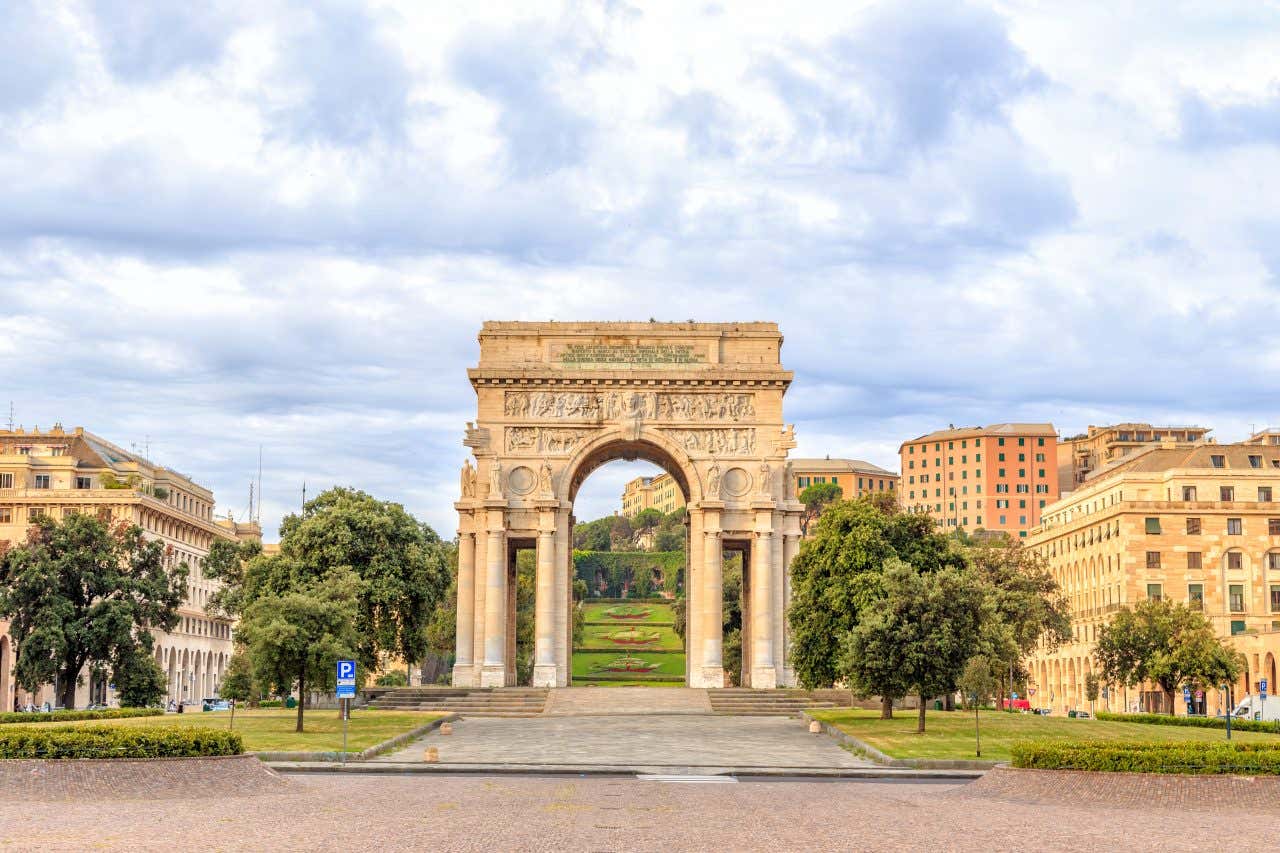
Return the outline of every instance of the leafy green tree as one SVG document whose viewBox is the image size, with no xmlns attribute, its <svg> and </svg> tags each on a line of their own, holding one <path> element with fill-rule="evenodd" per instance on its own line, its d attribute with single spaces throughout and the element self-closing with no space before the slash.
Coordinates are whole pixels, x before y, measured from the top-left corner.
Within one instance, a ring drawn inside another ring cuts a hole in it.
<svg viewBox="0 0 1280 853">
<path fill-rule="evenodd" d="M 151 655 L 141 653 L 140 645 L 122 648 L 113 669 L 113 678 L 119 701 L 122 707 L 152 707 L 160 704 L 167 691 L 167 675 Z"/>
<path fill-rule="evenodd" d="M 261 593 L 248 596 L 237 634 L 247 647 L 255 679 L 260 683 L 271 683 L 284 693 L 296 684 L 298 696 L 296 731 L 302 733 L 307 691 L 333 685 L 335 661 L 353 656 L 360 640 L 357 627 L 361 581 L 349 567 L 334 568 L 315 581 L 292 565 L 287 557 L 254 561 L 249 570 L 272 571 L 277 575 L 256 588 Z"/>
<path fill-rule="evenodd" d="M 676 531 L 672 530 L 662 530 L 657 533 L 654 538 L 653 551 L 666 552 L 683 551 L 685 546 L 685 535 L 683 530 Z"/>
<path fill-rule="evenodd" d="M 880 597 L 883 568 L 891 558 L 898 558 L 925 572 L 965 565 L 964 551 L 942 534 L 927 515 L 902 511 L 891 494 L 881 493 L 831 505 L 818 521 L 810 538 L 804 539 L 792 566 L 792 600 L 787 614 L 793 637 L 792 664 L 800 681 L 807 688 L 830 686 L 835 680 L 844 635 L 858 624 L 863 609 Z"/>
<path fill-rule="evenodd" d="M 29 692 L 57 679 L 60 705 L 74 708 L 76 686 L 85 667 L 101 670 L 111 667 L 116 684 L 137 682 L 142 696 L 147 673 L 141 661 L 152 657 L 154 643 L 152 629 L 171 630 L 178 622 L 177 610 L 184 598 L 188 570 L 184 563 L 170 570 L 164 565 L 167 549 L 162 543 L 145 539 L 139 527 L 121 524 L 110 529 L 99 519 L 76 513 L 57 522 L 44 515 L 31 526 L 26 543 L 7 550 L 0 559 L 0 618 L 11 619 L 10 632 L 17 647 L 15 681 Z"/>
<path fill-rule="evenodd" d="M 303 578 L 315 581 L 334 568 L 349 568 L 358 578 L 356 628 L 359 639 L 358 658 L 364 670 L 374 672 L 382 655 L 393 655 L 408 664 L 421 663 L 429 647 L 428 625 L 450 582 L 450 549 L 429 526 L 418 521 L 399 504 L 377 500 L 362 491 L 334 487 L 306 503 L 301 514 L 286 516 L 281 525 L 280 557 L 291 562 Z"/>
<path fill-rule="evenodd" d="M 242 702 L 256 701 L 260 692 L 253 678 L 252 665 L 246 653 L 241 649 L 237 649 L 228 662 L 227 669 L 219 689 L 220 697 L 231 701 L 231 713 L 229 728 L 233 728 L 236 705 Z"/>
<path fill-rule="evenodd" d="M 610 551 L 610 534 L 613 523 L 613 517 L 606 517 L 588 522 L 576 524 L 573 533 L 573 546 L 575 550 Z"/>
<path fill-rule="evenodd" d="M 408 685 L 408 676 L 399 669 L 387 672 L 377 677 L 375 684 L 381 687 L 402 687 Z"/>
<path fill-rule="evenodd" d="M 261 543 L 256 541 L 233 541 L 216 538 L 211 544 L 203 568 L 204 575 L 208 578 L 221 581 L 220 585 L 210 596 L 207 603 L 207 609 L 211 614 L 232 618 L 238 615 L 242 608 L 241 598 L 244 587 L 244 573 L 247 563 L 261 554 L 263 549 Z"/>
<path fill-rule="evenodd" d="M 932 697 L 954 692 L 963 669 L 978 648 L 981 628 L 989 605 L 983 585 L 968 572 L 948 567 L 925 573 L 898 559 L 891 559 L 884 569 L 881 593 L 873 607 L 867 609 L 858 625 L 848 634 L 845 651 L 840 660 L 841 674 L 859 694 L 887 696 L 904 689 L 917 694 L 920 702 L 917 731 L 924 734 L 927 702 Z"/>
<path fill-rule="evenodd" d="M 651 507 L 640 511 L 632 518 L 630 523 L 633 530 L 641 532 L 648 532 L 653 530 L 658 527 L 664 517 L 660 510 Z"/>
<path fill-rule="evenodd" d="M 971 707 L 979 707 L 994 695 L 998 685 L 993 675 L 993 662 L 983 655 L 979 654 L 970 658 L 960 676 L 958 684 L 966 703 Z"/>
<path fill-rule="evenodd" d="M 1084 681 L 1085 689 L 1085 697 L 1092 707 L 1094 703 L 1098 700 L 1100 691 L 1100 680 L 1096 674 L 1090 672 L 1086 674 Z"/>
<path fill-rule="evenodd" d="M 813 520 L 820 516 L 824 509 L 831 504 L 841 500 L 843 493 L 842 487 L 835 483 L 824 483 L 811 484 L 801 492 L 799 499 L 805 508 L 800 520 L 802 535 L 807 535 L 809 527 Z"/>
<path fill-rule="evenodd" d="M 610 546 L 612 550 L 630 550 L 634 532 L 628 519 L 624 515 L 612 516 L 610 530 Z"/>
<path fill-rule="evenodd" d="M 1105 680 L 1129 686 L 1150 682 L 1158 685 L 1165 695 L 1167 707 L 1172 714 L 1175 690 L 1181 687 L 1210 687 L 1235 681 L 1242 669 L 1241 656 L 1216 634 L 1208 617 L 1179 603 L 1149 600 L 1140 602 L 1132 608 L 1122 607 L 1099 632 L 1093 655 Z"/>
</svg>

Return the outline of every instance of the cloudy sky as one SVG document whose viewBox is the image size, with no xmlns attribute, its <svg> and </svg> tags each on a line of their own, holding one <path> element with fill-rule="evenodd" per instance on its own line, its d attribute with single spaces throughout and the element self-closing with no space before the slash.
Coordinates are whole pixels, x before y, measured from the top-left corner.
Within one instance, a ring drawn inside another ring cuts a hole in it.
<svg viewBox="0 0 1280 853">
<path fill-rule="evenodd" d="M 1123 419 L 1209 424 L 1226 441 L 1280 418 L 1280 6 L 1273 0 L 1046 2 L 631 3 L 205 2 L 188 14 L 167 0 L 7 0 L 0 36 L 0 401 L 24 426 L 83 425 L 127 447 L 132 444 L 215 489 L 221 509 L 242 515 L 262 444 L 267 538 L 302 492 L 345 483 L 397 500 L 448 535 L 472 394 L 463 371 L 477 360 L 476 333 L 483 319 L 778 321 L 786 337 L 783 362 L 797 373 L 786 408 L 805 455 L 857 456 L 894 469 L 901 440 L 944 425 L 1049 419 L 1065 432 Z M 611 465 L 588 482 L 578 517 L 611 512 L 628 469 Z"/>
</svg>

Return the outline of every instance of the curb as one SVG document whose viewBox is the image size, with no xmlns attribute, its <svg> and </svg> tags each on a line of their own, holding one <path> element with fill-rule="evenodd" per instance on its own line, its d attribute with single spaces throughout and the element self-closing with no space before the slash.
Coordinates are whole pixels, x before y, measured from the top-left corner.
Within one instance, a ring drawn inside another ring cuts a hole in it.
<svg viewBox="0 0 1280 853">
<path fill-rule="evenodd" d="M 269 766 L 278 773 L 292 775 L 323 773 L 402 775 L 428 774 L 541 775 L 609 776 L 647 774 L 670 775 L 728 775 L 746 777 L 798 777 L 844 779 L 973 780 L 982 776 L 986 770 L 866 767 L 862 768 L 795 767 L 758 767 L 635 765 L 520 764 L 441 764 L 390 762 L 370 762 L 336 765 L 330 762 L 269 762 Z"/>
<path fill-rule="evenodd" d="M 922 770 L 966 770 L 978 772 L 978 776 L 997 766 L 1001 762 L 974 760 L 940 759 L 900 759 L 889 756 L 878 749 L 822 720 L 816 720 L 806 711 L 802 711 L 800 716 L 807 721 L 819 723 L 824 733 L 840 743 L 851 747 L 863 753 L 871 760 L 884 767 L 895 768 L 908 768 Z"/>
<path fill-rule="evenodd" d="M 357 753 L 347 752 L 344 757 L 348 761 L 367 761 L 377 756 L 393 750 L 434 730 L 444 723 L 459 720 L 462 716 L 453 712 L 414 729 L 377 744 Z M 281 763 L 317 763 L 326 764 L 343 762 L 344 754 L 338 751 L 328 752 L 265 752 L 249 753 L 257 756 L 263 763 L 274 767 Z"/>
</svg>

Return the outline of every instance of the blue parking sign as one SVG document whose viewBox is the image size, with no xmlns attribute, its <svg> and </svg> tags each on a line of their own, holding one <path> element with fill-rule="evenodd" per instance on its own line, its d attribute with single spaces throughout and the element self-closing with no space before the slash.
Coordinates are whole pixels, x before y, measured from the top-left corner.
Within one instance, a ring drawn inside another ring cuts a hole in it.
<svg viewBox="0 0 1280 853">
<path fill-rule="evenodd" d="M 1267 694 L 1268 686 L 1268 682 L 1265 678 L 1260 680 L 1260 690 L 1261 698 L 1265 699 Z"/>
<path fill-rule="evenodd" d="M 338 660 L 336 666 L 336 695 L 338 699 L 349 698 L 354 698 L 356 694 L 356 662 L 352 660 Z"/>
</svg>

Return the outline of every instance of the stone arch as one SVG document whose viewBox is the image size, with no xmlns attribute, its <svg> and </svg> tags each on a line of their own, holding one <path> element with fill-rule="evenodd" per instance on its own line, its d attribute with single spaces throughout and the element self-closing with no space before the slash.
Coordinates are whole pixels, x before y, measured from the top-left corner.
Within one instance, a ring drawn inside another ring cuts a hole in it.
<svg viewBox="0 0 1280 853">
<path fill-rule="evenodd" d="M 677 483 L 686 497 L 687 503 L 692 504 L 702 500 L 703 486 L 697 470 L 687 452 L 655 429 L 642 429 L 634 438 L 621 429 L 608 429 L 587 442 L 571 456 L 565 465 L 555 492 L 557 499 L 572 504 L 580 487 L 590 474 L 607 463 L 620 459 L 644 459 L 664 469 Z"/>
</svg>

